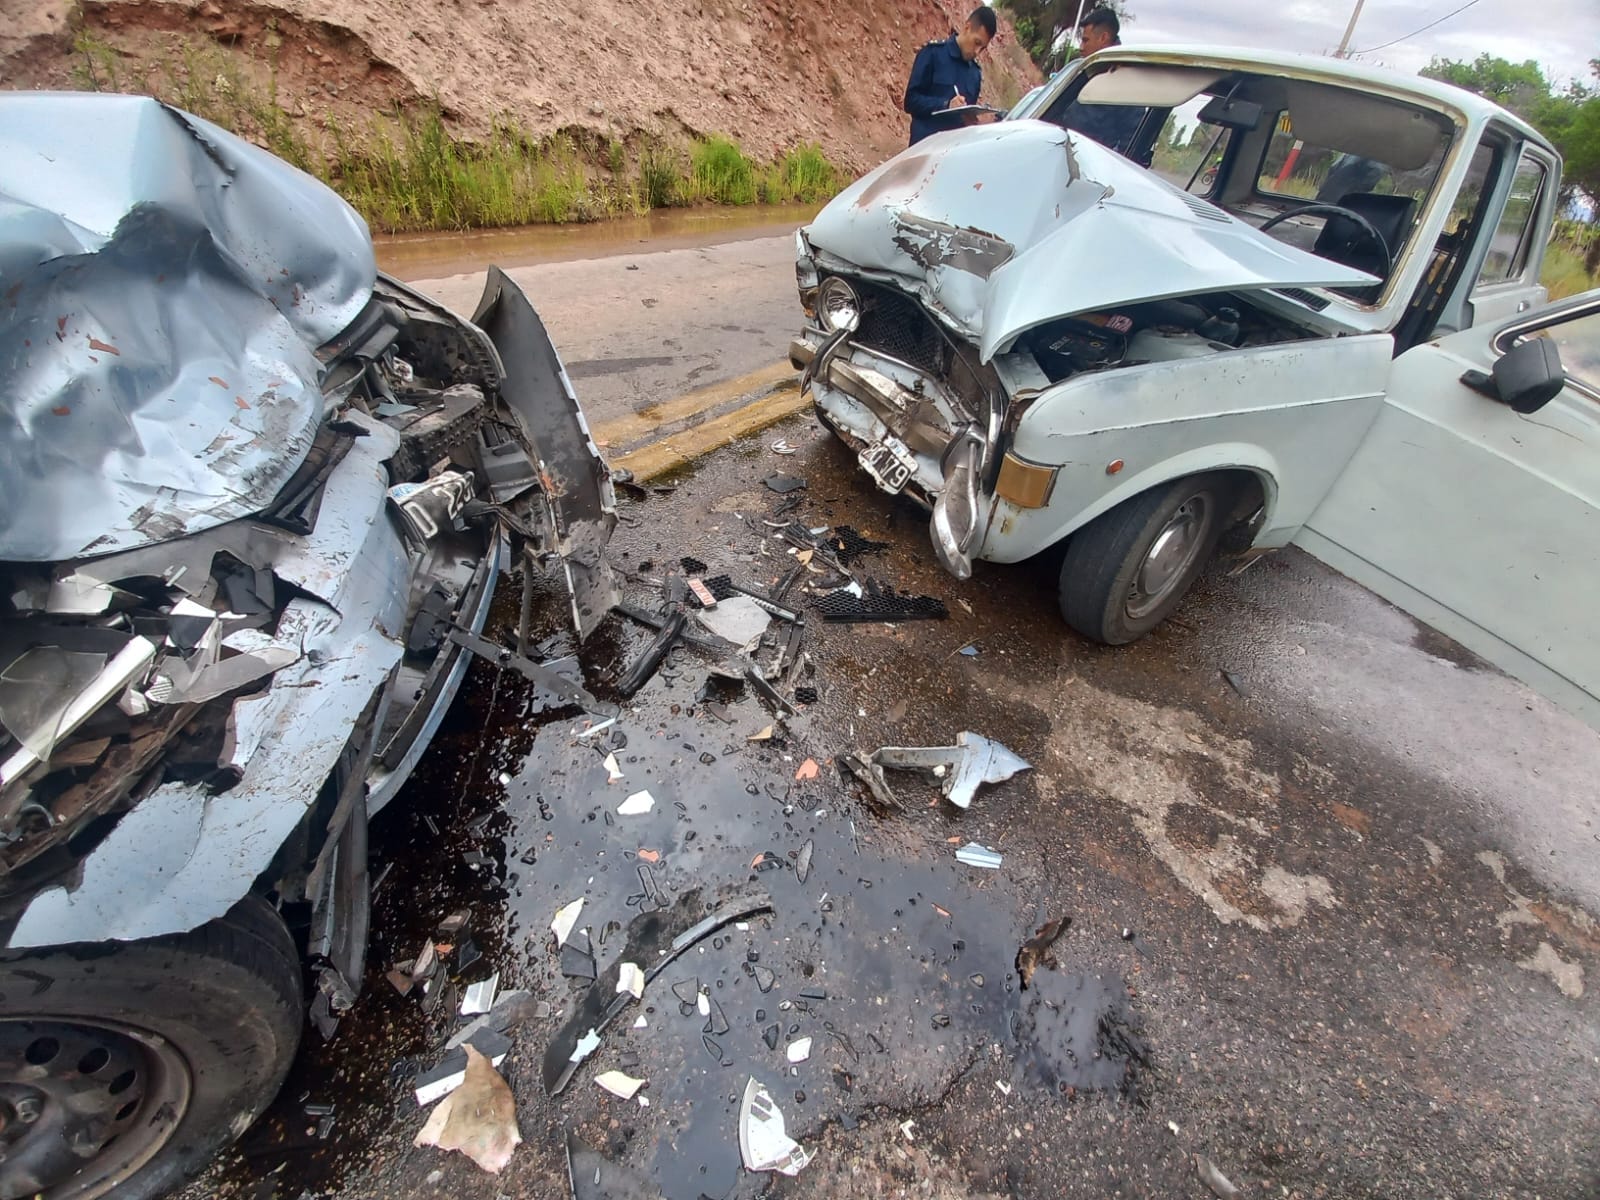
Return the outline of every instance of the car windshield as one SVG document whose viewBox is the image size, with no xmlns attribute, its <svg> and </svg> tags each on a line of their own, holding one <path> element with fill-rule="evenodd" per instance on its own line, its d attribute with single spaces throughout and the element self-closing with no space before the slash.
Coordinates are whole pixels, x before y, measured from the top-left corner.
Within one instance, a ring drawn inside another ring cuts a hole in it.
<svg viewBox="0 0 1600 1200">
<path fill-rule="evenodd" d="M 1041 114 L 1043 118 L 1101 142 L 1190 192 L 1202 196 L 1281 241 L 1385 279 L 1404 252 L 1453 141 L 1454 123 L 1442 113 L 1356 87 L 1205 67 L 1123 63 L 1069 84 Z M 1374 300 L 1382 285 L 1344 290 L 1354 300 Z"/>
</svg>

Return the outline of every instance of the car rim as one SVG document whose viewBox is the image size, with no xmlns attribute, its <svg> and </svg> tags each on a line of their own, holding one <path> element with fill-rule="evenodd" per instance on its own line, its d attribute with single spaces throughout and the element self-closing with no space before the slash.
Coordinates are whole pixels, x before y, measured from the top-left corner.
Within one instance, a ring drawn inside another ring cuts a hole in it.
<svg viewBox="0 0 1600 1200">
<path fill-rule="evenodd" d="M 160 1151 L 179 1124 L 189 1102 L 191 1079 L 186 1062 L 171 1043 L 153 1034 L 109 1023 L 11 1019 L 0 1021 L 0 1200 L 39 1196 L 46 1200 L 70 1196 L 84 1200 L 109 1194 Z"/>
<path fill-rule="evenodd" d="M 1134 577 L 1125 606 L 1126 617 L 1135 621 L 1143 619 L 1165 602 L 1181 587 L 1202 547 L 1209 522 L 1207 498 L 1202 494 L 1195 494 L 1179 507 L 1152 541 Z"/>
</svg>

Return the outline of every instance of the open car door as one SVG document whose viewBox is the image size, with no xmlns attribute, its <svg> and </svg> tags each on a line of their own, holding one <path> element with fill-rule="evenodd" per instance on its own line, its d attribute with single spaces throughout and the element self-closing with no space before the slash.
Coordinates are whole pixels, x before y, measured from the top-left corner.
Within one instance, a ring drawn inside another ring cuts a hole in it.
<svg viewBox="0 0 1600 1200">
<path fill-rule="evenodd" d="M 1490 328 L 1473 328 L 1412 349 L 1396 359 L 1387 400 L 1363 443 L 1295 541 L 1308 551 L 1600 729 L 1600 640 L 1594 636 L 1593 593 L 1600 576 L 1600 290 Z"/>
</svg>

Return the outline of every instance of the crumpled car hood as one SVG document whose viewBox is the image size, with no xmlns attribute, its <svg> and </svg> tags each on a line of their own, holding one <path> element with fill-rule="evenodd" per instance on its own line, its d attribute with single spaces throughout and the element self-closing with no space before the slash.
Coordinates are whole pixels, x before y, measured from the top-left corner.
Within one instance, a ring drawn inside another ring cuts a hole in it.
<svg viewBox="0 0 1600 1200">
<path fill-rule="evenodd" d="M 1191 196 L 1087 138 L 1043 122 L 1022 120 L 937 135 L 898 155 L 842 192 L 803 231 L 821 266 L 891 276 L 951 327 L 979 344 L 983 361 L 1005 351 L 1026 330 L 1057 318 L 1134 302 L 1227 290 L 1371 284 L 1374 277 L 1275 241 L 1202 199 Z"/>
<path fill-rule="evenodd" d="M 368 230 L 359 215 L 322 184 L 210 123 L 140 96 L 11 94 L 0 98 L 0 417 L 0 561 L 49 562 L 126 550 L 206 529 L 265 508 L 304 458 L 324 413 L 316 348 L 346 328 L 367 303 L 377 274 Z"/>
</svg>

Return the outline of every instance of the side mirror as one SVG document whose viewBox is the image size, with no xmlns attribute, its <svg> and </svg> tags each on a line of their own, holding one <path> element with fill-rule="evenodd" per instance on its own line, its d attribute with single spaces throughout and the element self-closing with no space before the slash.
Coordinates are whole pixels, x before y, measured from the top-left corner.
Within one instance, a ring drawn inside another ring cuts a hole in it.
<svg viewBox="0 0 1600 1200">
<path fill-rule="evenodd" d="M 1460 379 L 1464 385 L 1502 403 L 1521 414 L 1533 414 L 1558 395 L 1566 384 L 1566 376 L 1556 343 L 1549 338 L 1531 337 L 1514 346 L 1498 358 L 1489 375 L 1476 371 L 1467 371 Z"/>
</svg>

